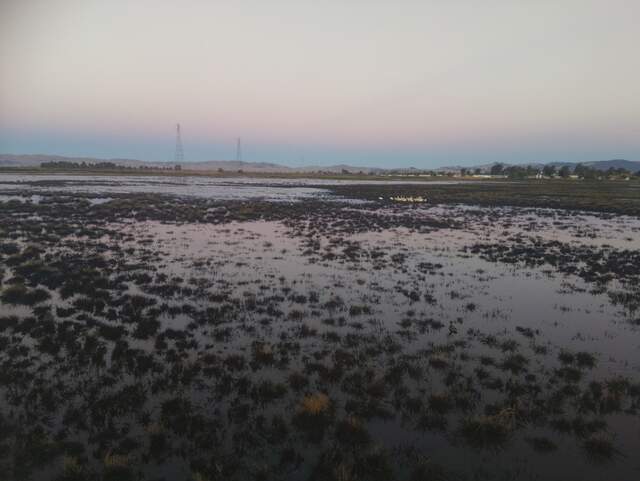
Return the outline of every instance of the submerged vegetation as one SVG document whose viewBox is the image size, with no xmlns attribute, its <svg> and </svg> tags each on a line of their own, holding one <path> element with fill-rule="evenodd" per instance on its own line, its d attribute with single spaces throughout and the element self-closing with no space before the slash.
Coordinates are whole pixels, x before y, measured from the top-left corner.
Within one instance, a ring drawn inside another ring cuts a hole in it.
<svg viewBox="0 0 640 481">
<path fill-rule="evenodd" d="M 501 207 L 425 205 L 418 208 L 386 201 L 386 186 L 353 186 L 353 195 L 383 200 L 362 204 L 317 199 L 290 203 L 174 197 L 154 194 L 113 194 L 105 201 L 96 194 L 45 193 L 37 202 L 11 199 L 0 204 L 0 470 L 9 480 L 236 480 L 255 479 L 346 480 L 632 479 L 639 467 L 636 457 L 640 427 L 640 379 L 637 353 L 640 270 L 639 218 L 543 208 L 538 196 L 525 207 L 502 206 L 502 187 L 483 193 L 460 187 L 446 193 L 435 185 L 428 198 L 450 195 L 457 202 L 486 196 L 479 204 Z M 622 205 L 599 190 L 591 200 L 553 198 L 545 208 L 575 201 L 580 208 L 597 202 L 597 211 L 634 211 L 637 197 Z"/>
</svg>

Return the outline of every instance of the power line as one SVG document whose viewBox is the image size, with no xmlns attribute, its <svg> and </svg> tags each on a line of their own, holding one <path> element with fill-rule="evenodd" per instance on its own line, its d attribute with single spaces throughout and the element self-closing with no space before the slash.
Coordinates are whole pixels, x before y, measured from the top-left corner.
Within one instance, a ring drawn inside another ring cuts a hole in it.
<svg viewBox="0 0 640 481">
<path fill-rule="evenodd" d="M 181 128 L 179 122 L 176 126 L 176 135 L 175 158 L 175 162 L 178 163 L 182 163 L 184 159 L 183 146 L 182 147 L 181 132 Z"/>
</svg>

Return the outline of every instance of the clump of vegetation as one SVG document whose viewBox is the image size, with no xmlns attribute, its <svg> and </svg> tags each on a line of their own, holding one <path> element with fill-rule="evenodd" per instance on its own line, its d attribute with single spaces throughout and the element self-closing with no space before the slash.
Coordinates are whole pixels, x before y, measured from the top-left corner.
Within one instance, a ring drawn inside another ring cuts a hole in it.
<svg viewBox="0 0 640 481">
<path fill-rule="evenodd" d="M 334 408 L 328 396 L 323 393 L 316 393 L 304 397 L 296 414 L 293 421 L 297 427 L 306 433 L 308 439 L 313 442 L 318 442 L 322 440 L 328 427 L 332 420 L 334 412 Z"/>
<path fill-rule="evenodd" d="M 86 471 L 84 466 L 80 463 L 79 459 L 75 456 L 67 455 L 63 455 L 63 471 L 62 476 L 57 480 L 62 481 L 81 481 L 88 480 L 89 478 Z"/>
<path fill-rule="evenodd" d="M 258 368 L 264 366 L 274 364 L 275 356 L 273 348 L 270 344 L 262 342 L 254 342 L 252 346 L 252 366 Z"/>
<path fill-rule="evenodd" d="M 434 355 L 429 358 L 429 365 L 436 369 L 441 370 L 446 368 L 449 364 L 448 360 L 443 356 L 441 355 Z"/>
<path fill-rule="evenodd" d="M 510 371 L 514 374 L 518 374 L 526 370 L 529 360 L 521 354 L 517 353 L 516 354 L 512 354 L 503 359 L 503 361 L 501 365 L 502 369 Z"/>
<path fill-rule="evenodd" d="M 15 305 L 23 305 L 32 306 L 49 300 L 51 296 L 47 290 L 41 288 L 31 289 L 27 288 L 24 284 L 19 283 L 10 285 L 4 289 L 0 295 L 0 300 L 5 303 Z"/>
<path fill-rule="evenodd" d="M 565 350 L 561 350 L 558 356 L 558 358 L 562 364 L 571 364 L 573 363 L 575 359 L 575 355 L 574 354 L 570 352 Z"/>
<path fill-rule="evenodd" d="M 617 452 L 613 443 L 610 439 L 601 434 L 594 434 L 583 441 L 583 446 L 590 460 L 599 463 L 610 461 Z"/>
<path fill-rule="evenodd" d="M 305 388 L 308 384 L 308 378 L 304 374 L 297 372 L 292 372 L 288 377 L 288 382 L 292 389 L 298 392 Z"/>
<path fill-rule="evenodd" d="M 263 406 L 272 402 L 285 396 L 287 389 L 286 384 L 278 383 L 268 380 L 264 380 L 254 387 L 251 393 L 252 397 Z"/>
<path fill-rule="evenodd" d="M 368 315 L 372 313 L 371 308 L 367 305 L 351 305 L 349 309 L 349 315 L 353 317 L 361 315 Z"/>
<path fill-rule="evenodd" d="M 487 415 L 470 418 L 463 420 L 460 432 L 464 438 L 470 445 L 480 448 L 496 448 L 504 445 L 515 428 L 515 420 L 516 414 L 514 409 L 510 408 L 506 408 L 493 415 Z"/>
<path fill-rule="evenodd" d="M 135 479 L 135 474 L 132 468 L 132 461 L 128 454 L 119 454 L 109 451 L 104 458 L 104 480 L 115 481 L 126 481 Z"/>
<path fill-rule="evenodd" d="M 331 406 L 331 403 L 329 398 L 326 394 L 322 393 L 317 393 L 307 396 L 302 400 L 301 407 L 301 412 L 306 415 L 317 416 L 326 414 L 329 410 Z"/>
<path fill-rule="evenodd" d="M 454 401 L 448 393 L 435 393 L 429 396 L 429 408 L 439 414 L 444 414 L 450 411 L 455 405 Z"/>
<path fill-rule="evenodd" d="M 591 369 L 595 366 L 597 362 L 597 358 L 593 354 L 586 352 L 578 352 L 575 357 L 577 362 L 578 366 Z"/>
<path fill-rule="evenodd" d="M 371 439 L 363 423 L 357 418 L 353 416 L 349 416 L 338 423 L 336 427 L 335 435 L 337 440 L 343 444 L 351 446 L 365 445 L 369 443 Z"/>
<path fill-rule="evenodd" d="M 0 243 L 0 254 L 3 254 L 11 256 L 19 253 L 20 251 L 18 244 L 11 242 L 2 242 L 4 243 Z"/>
</svg>

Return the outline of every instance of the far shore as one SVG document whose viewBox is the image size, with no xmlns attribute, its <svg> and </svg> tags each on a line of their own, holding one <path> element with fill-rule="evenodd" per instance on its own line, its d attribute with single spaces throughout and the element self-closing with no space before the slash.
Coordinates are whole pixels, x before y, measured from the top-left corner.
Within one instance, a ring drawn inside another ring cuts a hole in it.
<svg viewBox="0 0 640 481">
<path fill-rule="evenodd" d="M 222 171 L 214 170 L 189 170 L 185 169 L 179 170 L 157 169 L 68 169 L 51 169 L 36 167 L 14 167 L 0 166 L 0 174 L 61 175 L 92 175 L 115 176 L 144 176 L 193 177 L 233 178 L 242 177 L 252 178 L 305 179 L 352 180 L 387 181 L 417 181 L 424 182 L 450 180 L 480 181 L 493 180 L 507 180 L 503 177 L 471 176 L 448 175 L 444 174 L 435 176 L 427 175 L 384 175 L 352 173 L 347 174 L 337 173 L 297 172 L 267 172 L 226 170 Z"/>
</svg>

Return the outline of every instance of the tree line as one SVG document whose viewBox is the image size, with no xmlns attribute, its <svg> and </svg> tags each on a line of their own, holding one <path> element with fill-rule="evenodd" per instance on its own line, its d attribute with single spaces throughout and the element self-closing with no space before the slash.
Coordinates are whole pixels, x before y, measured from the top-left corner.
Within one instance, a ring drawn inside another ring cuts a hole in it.
<svg viewBox="0 0 640 481">
<path fill-rule="evenodd" d="M 42 162 L 39 167 L 46 169 L 52 169 L 71 170 L 75 169 L 80 170 L 149 170 L 171 170 L 180 171 L 182 167 L 179 165 L 163 167 L 152 166 L 126 166 L 110 162 L 100 162 L 94 163 L 62 161 L 50 161 L 48 162 Z"/>
<path fill-rule="evenodd" d="M 640 171 L 633 173 L 623 168 L 610 168 L 606 170 L 599 170 L 580 163 L 576 164 L 573 169 L 569 165 L 564 165 L 559 168 L 554 165 L 548 164 L 541 169 L 533 166 L 507 166 L 498 162 L 491 167 L 490 172 L 491 176 L 505 176 L 512 179 L 523 179 L 540 175 L 550 178 L 570 178 L 572 175 L 582 179 L 592 180 L 633 177 L 640 177 Z M 467 169 L 462 169 L 462 175 L 466 175 Z M 479 173 L 478 168 L 475 173 Z"/>
</svg>

